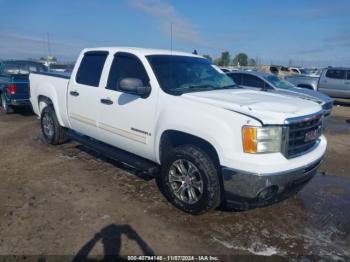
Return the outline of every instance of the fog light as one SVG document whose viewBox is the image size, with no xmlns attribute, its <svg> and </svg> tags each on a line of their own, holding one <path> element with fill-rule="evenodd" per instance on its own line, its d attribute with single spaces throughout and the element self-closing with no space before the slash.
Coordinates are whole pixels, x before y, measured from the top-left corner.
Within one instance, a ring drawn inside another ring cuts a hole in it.
<svg viewBox="0 0 350 262">
<path fill-rule="evenodd" d="M 278 190 L 279 187 L 277 185 L 274 185 L 270 186 L 262 190 L 258 195 L 258 199 L 263 200 L 268 200 L 272 198 L 277 194 Z"/>
</svg>

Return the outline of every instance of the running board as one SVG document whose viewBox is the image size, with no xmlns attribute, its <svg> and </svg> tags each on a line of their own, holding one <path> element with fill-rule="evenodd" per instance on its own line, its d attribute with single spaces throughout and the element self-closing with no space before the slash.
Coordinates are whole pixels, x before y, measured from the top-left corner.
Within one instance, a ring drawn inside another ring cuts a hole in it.
<svg viewBox="0 0 350 262">
<path fill-rule="evenodd" d="M 136 155 L 115 147 L 111 146 L 107 144 L 94 139 L 71 130 L 70 129 L 67 133 L 70 138 L 80 143 L 90 149 L 118 162 L 125 164 L 135 169 L 146 173 L 154 177 L 159 171 L 159 165 L 149 160 L 143 158 Z"/>
</svg>

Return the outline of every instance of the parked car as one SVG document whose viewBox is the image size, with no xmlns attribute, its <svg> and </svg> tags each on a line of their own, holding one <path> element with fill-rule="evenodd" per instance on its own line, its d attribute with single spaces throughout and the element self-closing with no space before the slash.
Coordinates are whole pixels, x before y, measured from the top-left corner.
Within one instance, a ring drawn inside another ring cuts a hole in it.
<svg viewBox="0 0 350 262">
<path fill-rule="evenodd" d="M 232 71 L 228 68 L 226 67 L 219 67 L 224 73 L 230 72 Z"/>
<path fill-rule="evenodd" d="M 30 105 L 29 96 L 29 87 L 28 78 L 29 72 L 46 72 L 47 68 L 40 63 L 30 61 L 14 60 L 12 61 L 4 61 L 0 62 L 0 85 L 1 107 L 5 113 L 9 113 L 13 112 L 14 107 L 22 106 L 26 106 Z"/>
<path fill-rule="evenodd" d="M 289 71 L 297 74 L 304 74 L 304 70 L 303 72 L 304 69 L 301 67 L 289 67 L 289 69 L 288 67 Z"/>
<path fill-rule="evenodd" d="M 66 64 L 51 63 L 49 66 L 49 70 L 53 72 L 66 72 L 67 70 L 68 65 Z"/>
<path fill-rule="evenodd" d="M 321 105 L 324 111 L 324 116 L 329 116 L 332 110 L 334 101 L 333 99 L 326 95 L 315 91 L 297 87 L 286 81 L 282 80 L 273 74 L 266 73 L 262 72 L 255 72 L 237 71 L 235 72 L 227 73 L 235 82 L 237 84 L 245 88 L 254 89 L 263 91 L 268 92 L 278 93 L 278 94 L 291 96 L 313 101 Z"/>
<path fill-rule="evenodd" d="M 318 90 L 332 97 L 337 98 L 350 98 L 350 68 L 327 68 L 322 71 L 321 76 L 319 80 L 318 86 Z"/>
<path fill-rule="evenodd" d="M 154 175 L 162 192 L 173 205 L 188 213 L 199 214 L 218 207 L 223 202 L 244 209 L 267 205 L 285 199 L 299 190 L 315 175 L 326 150 L 327 141 L 322 134 L 322 108 L 316 103 L 293 97 L 238 88 L 231 79 L 218 68 L 201 56 L 181 52 L 134 48 L 95 48 L 82 50 L 70 78 L 60 75 L 37 73 L 30 73 L 31 101 L 34 112 L 40 117 L 43 135 L 48 144 L 61 144 L 71 138 L 107 156 Z"/>
<path fill-rule="evenodd" d="M 310 76 L 319 77 L 320 75 L 320 73 L 318 69 L 316 68 L 310 68 L 294 67 L 288 67 L 289 71 L 296 74 L 306 76 Z"/>
<path fill-rule="evenodd" d="M 319 78 L 318 76 L 297 75 L 292 75 L 294 76 L 286 76 L 284 79 L 289 82 L 293 84 L 295 86 L 306 89 L 317 91 Z"/>
</svg>

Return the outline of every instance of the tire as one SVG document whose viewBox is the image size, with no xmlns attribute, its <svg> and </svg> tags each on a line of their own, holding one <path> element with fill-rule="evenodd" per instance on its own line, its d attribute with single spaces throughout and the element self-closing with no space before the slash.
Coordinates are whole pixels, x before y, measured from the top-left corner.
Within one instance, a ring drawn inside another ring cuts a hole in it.
<svg viewBox="0 0 350 262">
<path fill-rule="evenodd" d="M 4 114 L 9 114 L 14 112 L 13 108 L 9 105 L 8 104 L 5 98 L 4 94 L 1 94 L 1 106 L 2 110 L 6 113 Z"/>
<path fill-rule="evenodd" d="M 46 142 L 49 144 L 55 145 L 62 144 L 68 141 L 68 137 L 66 133 L 66 129 L 60 126 L 55 112 L 52 106 L 48 106 L 43 109 L 41 116 L 41 125 L 42 133 Z"/>
<path fill-rule="evenodd" d="M 176 207 L 185 212 L 195 215 L 202 214 L 218 207 L 221 202 L 221 190 L 218 170 L 213 161 L 205 151 L 200 148 L 193 145 L 185 145 L 174 148 L 170 153 L 169 151 L 163 162 L 158 184 L 162 192 L 168 200 L 170 202 Z M 187 175 L 182 175 L 180 170 L 184 168 L 188 171 L 187 172 L 183 171 Z M 200 190 L 200 185 L 202 185 L 202 190 Z"/>
</svg>

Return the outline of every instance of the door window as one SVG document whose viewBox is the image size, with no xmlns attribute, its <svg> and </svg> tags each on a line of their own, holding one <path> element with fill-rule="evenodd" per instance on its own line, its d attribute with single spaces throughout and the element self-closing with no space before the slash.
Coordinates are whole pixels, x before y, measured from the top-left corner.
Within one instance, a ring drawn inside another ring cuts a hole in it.
<svg viewBox="0 0 350 262">
<path fill-rule="evenodd" d="M 233 74 L 228 74 L 228 75 L 237 85 L 241 85 L 242 84 L 241 77 L 242 79 L 242 74 L 232 73 Z"/>
<path fill-rule="evenodd" d="M 347 79 L 350 80 L 350 70 L 348 70 L 347 73 Z"/>
<path fill-rule="evenodd" d="M 99 86 L 99 84 L 102 72 L 106 58 L 107 58 L 108 52 L 100 51 L 97 51 L 93 52 L 89 52 L 85 53 L 83 58 L 80 64 L 76 77 L 76 82 L 80 84 L 97 87 Z"/>
<path fill-rule="evenodd" d="M 346 79 L 345 73 L 347 72 L 345 70 L 329 69 L 328 71 L 327 69 L 326 77 L 336 79 Z"/>
<path fill-rule="evenodd" d="M 134 55 L 127 53 L 117 53 L 112 63 L 108 79 L 108 83 L 106 88 L 112 90 L 119 90 L 120 81 L 125 78 L 137 78 L 141 80 L 144 86 L 148 86 L 150 81 L 146 71 L 142 63 L 139 58 Z"/>
<path fill-rule="evenodd" d="M 255 76 L 246 74 L 243 74 L 242 77 L 242 85 L 245 86 L 260 88 L 264 88 L 264 81 Z"/>
</svg>

